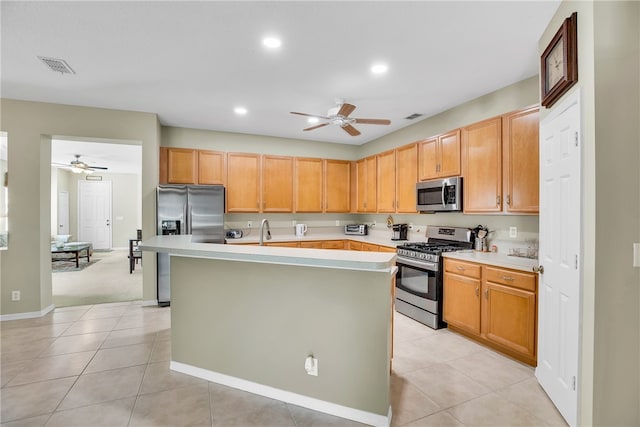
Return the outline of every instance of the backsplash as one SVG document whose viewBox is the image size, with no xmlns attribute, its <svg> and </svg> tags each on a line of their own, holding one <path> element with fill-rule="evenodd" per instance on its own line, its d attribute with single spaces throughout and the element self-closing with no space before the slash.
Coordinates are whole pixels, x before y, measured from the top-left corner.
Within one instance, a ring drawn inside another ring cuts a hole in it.
<svg viewBox="0 0 640 427">
<path fill-rule="evenodd" d="M 342 233 L 346 224 L 364 223 L 369 226 L 369 234 L 383 239 L 391 237 L 391 229 L 386 226 L 390 215 L 392 223 L 409 223 L 408 240 L 413 241 L 425 241 L 426 225 L 452 226 L 473 228 L 479 225 L 484 225 L 490 230 L 487 239 L 487 248 L 496 247 L 498 253 L 508 254 L 517 251 L 537 254 L 538 246 L 538 216 L 532 215 L 467 215 L 459 213 L 419 214 L 357 214 L 344 213 L 340 214 L 225 214 L 225 229 L 242 229 L 245 236 L 252 235 L 254 229 L 258 229 L 263 218 L 268 219 L 271 233 L 275 235 L 295 235 L 294 227 L 297 222 L 307 224 L 308 228 L 307 236 L 334 233 Z M 515 227 L 517 231 L 517 237 L 510 237 L 510 227 Z M 247 227 L 248 221 L 252 221 L 252 228 Z"/>
</svg>

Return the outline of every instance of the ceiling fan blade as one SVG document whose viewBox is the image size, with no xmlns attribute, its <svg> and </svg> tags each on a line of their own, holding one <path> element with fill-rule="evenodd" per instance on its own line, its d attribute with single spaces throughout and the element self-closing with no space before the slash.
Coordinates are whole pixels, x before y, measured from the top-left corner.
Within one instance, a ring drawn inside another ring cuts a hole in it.
<svg viewBox="0 0 640 427">
<path fill-rule="evenodd" d="M 360 133 L 356 128 L 351 125 L 347 124 L 347 125 L 342 126 L 342 129 L 352 136 L 356 136 L 360 135 Z"/>
<path fill-rule="evenodd" d="M 303 131 L 308 131 L 316 129 L 322 127 L 326 126 L 330 123 L 325 123 L 321 124 L 307 128 L 303 129 Z"/>
<path fill-rule="evenodd" d="M 356 118 L 354 123 L 365 124 L 388 125 L 392 122 L 391 121 L 386 119 L 372 119 L 360 118 Z"/>
<path fill-rule="evenodd" d="M 353 104 L 344 103 L 341 107 L 337 114 L 338 115 L 345 117 L 349 116 L 356 108 Z"/>
<path fill-rule="evenodd" d="M 310 117 L 316 117 L 322 119 L 326 119 L 328 120 L 330 118 L 323 116 L 310 114 L 297 112 L 291 112 L 289 113 L 293 114 Z"/>
<path fill-rule="evenodd" d="M 108 168 L 107 167 L 91 166 L 90 165 L 86 167 L 89 169 L 95 169 L 104 170 L 108 170 Z"/>
</svg>

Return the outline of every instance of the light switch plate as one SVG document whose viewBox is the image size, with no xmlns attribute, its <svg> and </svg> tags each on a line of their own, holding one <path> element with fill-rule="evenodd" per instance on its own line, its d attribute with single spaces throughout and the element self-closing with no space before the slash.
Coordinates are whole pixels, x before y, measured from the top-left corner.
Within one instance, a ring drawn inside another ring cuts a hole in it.
<svg viewBox="0 0 640 427">
<path fill-rule="evenodd" d="M 517 238 L 518 233 L 517 232 L 517 227 L 509 227 L 509 237 L 512 238 Z"/>
</svg>

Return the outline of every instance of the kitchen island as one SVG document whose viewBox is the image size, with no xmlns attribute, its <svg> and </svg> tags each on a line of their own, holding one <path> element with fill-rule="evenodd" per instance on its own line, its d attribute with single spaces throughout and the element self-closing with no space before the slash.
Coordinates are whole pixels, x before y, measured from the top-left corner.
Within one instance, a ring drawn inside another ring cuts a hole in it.
<svg viewBox="0 0 640 427">
<path fill-rule="evenodd" d="M 196 243 L 191 243 L 191 235 L 157 236 L 142 242 L 141 250 L 170 253 L 172 323 L 171 330 L 171 369 L 229 386 L 319 411 L 373 425 L 386 426 L 390 424 L 391 416 L 389 395 L 392 340 L 393 282 L 395 275 L 395 254 L 387 253 Z M 308 355 L 317 359 L 318 376 L 308 375 L 304 365 Z"/>
</svg>

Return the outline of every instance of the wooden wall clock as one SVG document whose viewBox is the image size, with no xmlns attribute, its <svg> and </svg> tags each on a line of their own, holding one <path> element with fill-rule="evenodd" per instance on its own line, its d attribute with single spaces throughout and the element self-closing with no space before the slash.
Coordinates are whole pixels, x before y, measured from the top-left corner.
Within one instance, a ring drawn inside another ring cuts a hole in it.
<svg viewBox="0 0 640 427">
<path fill-rule="evenodd" d="M 578 81 L 577 42 L 577 12 L 575 12 L 568 18 L 566 18 L 562 25 L 554 36 L 541 56 L 541 105 L 547 108 L 551 107 L 562 95 Z"/>
</svg>

